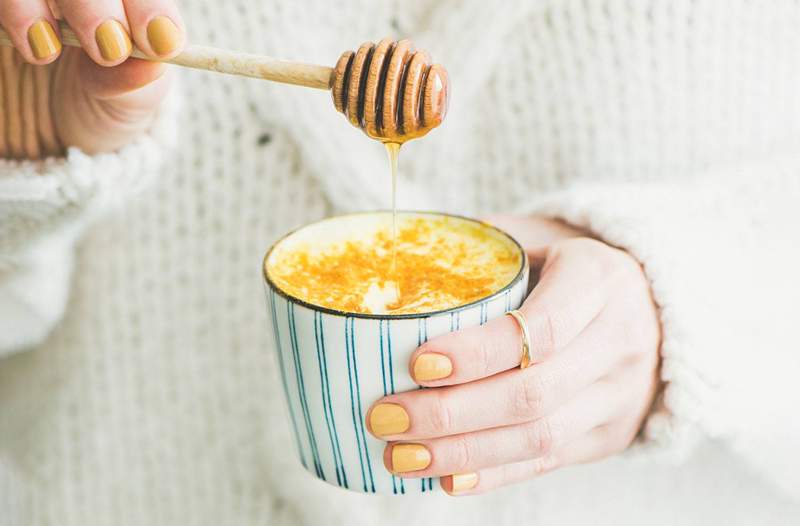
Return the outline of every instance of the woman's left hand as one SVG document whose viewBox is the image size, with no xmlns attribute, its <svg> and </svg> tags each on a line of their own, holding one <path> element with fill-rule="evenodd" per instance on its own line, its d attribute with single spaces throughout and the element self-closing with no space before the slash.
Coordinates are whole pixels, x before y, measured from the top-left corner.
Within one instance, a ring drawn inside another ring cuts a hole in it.
<svg viewBox="0 0 800 526">
<path fill-rule="evenodd" d="M 373 404 L 367 419 L 371 433 L 389 442 L 383 455 L 386 468 L 401 477 L 442 477 L 442 487 L 451 494 L 475 494 L 537 476 L 562 466 L 593 461 L 621 452 L 632 442 L 651 406 L 659 384 L 657 373 L 660 327 L 647 280 L 639 263 L 628 253 L 590 238 L 558 222 L 537 218 L 504 218 L 492 220 L 515 236 L 527 249 L 533 272 L 539 274 L 539 281 L 520 309 L 531 332 L 533 366 L 520 370 L 521 334 L 516 321 L 509 316 L 430 340 L 414 352 L 408 368 L 418 385 L 435 388 L 390 395 Z"/>
</svg>

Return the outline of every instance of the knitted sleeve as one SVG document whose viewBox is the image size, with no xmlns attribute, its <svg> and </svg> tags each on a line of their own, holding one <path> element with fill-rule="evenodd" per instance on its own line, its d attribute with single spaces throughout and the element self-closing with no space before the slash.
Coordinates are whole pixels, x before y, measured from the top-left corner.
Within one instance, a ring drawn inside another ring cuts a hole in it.
<svg viewBox="0 0 800 526">
<path fill-rule="evenodd" d="M 165 147 L 175 140 L 176 97 L 173 93 L 164 104 L 149 133 L 114 154 L 104 154 L 91 157 L 75 149 L 70 149 L 64 158 L 33 162 L 0 160 L 0 356 L 35 345 L 45 338 L 63 315 L 68 296 L 76 242 L 91 222 L 110 210 L 120 206 L 148 185 L 161 162 Z"/>
<path fill-rule="evenodd" d="M 800 422 L 795 409 L 800 397 L 800 213 L 800 159 L 785 159 L 718 170 L 680 182 L 603 183 L 574 185 L 544 197 L 535 210 L 592 231 L 609 243 L 627 250 L 642 262 L 660 312 L 663 331 L 661 376 L 665 387 L 643 430 L 641 447 L 646 451 L 658 451 L 673 459 L 684 458 L 698 440 L 713 439 L 742 455 L 773 482 L 796 497 L 800 496 L 800 457 L 795 450 L 800 441 Z"/>
</svg>

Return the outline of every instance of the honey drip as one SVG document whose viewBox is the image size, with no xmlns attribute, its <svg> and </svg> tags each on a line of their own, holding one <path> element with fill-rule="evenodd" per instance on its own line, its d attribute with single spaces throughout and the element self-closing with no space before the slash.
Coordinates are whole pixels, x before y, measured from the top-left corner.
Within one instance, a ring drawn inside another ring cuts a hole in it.
<svg viewBox="0 0 800 526">
<path fill-rule="evenodd" d="M 396 299 L 396 303 L 401 303 L 401 291 L 399 282 L 397 279 L 397 207 L 396 203 L 397 193 L 397 182 L 399 155 L 401 144 L 397 143 L 388 142 L 384 143 L 388 156 L 390 165 L 391 177 L 392 215 L 392 256 L 389 274 L 390 279 L 394 284 Z"/>
</svg>

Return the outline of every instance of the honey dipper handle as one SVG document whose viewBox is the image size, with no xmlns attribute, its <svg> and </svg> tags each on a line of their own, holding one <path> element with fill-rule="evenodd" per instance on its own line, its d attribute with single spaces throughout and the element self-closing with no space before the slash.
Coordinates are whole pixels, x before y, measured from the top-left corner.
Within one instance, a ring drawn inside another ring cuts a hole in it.
<svg viewBox="0 0 800 526">
<path fill-rule="evenodd" d="M 188 46 L 181 54 L 165 62 L 185 67 L 256 78 L 278 82 L 326 90 L 330 89 L 330 83 L 332 68 L 316 65 L 286 61 L 269 57 L 225 50 L 203 46 Z M 132 55 L 138 58 L 150 59 L 137 50 Z"/>
<path fill-rule="evenodd" d="M 135 47 L 131 56 L 141 59 L 168 63 L 190 68 L 249 77 L 326 90 L 330 89 L 333 68 L 323 66 L 286 61 L 269 57 L 202 46 L 188 45 L 182 53 L 171 59 L 161 60 L 147 56 Z M 63 44 L 72 47 L 81 47 L 79 40 L 71 28 L 62 22 L 60 26 Z M 6 33 L 0 28 L 0 46 L 11 46 L 12 42 Z"/>
</svg>

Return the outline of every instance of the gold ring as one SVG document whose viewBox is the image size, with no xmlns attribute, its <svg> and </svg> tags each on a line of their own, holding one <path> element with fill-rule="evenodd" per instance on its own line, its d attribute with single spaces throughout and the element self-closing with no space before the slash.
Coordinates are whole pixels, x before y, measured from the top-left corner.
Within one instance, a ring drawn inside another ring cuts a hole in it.
<svg viewBox="0 0 800 526">
<path fill-rule="evenodd" d="M 522 314 L 517 310 L 513 310 L 506 313 L 508 315 L 512 317 L 517 323 L 521 331 L 522 349 L 520 364 L 520 369 L 525 369 L 531 366 L 533 362 L 530 354 L 531 344 L 530 334 L 528 328 L 527 322 Z"/>
</svg>

